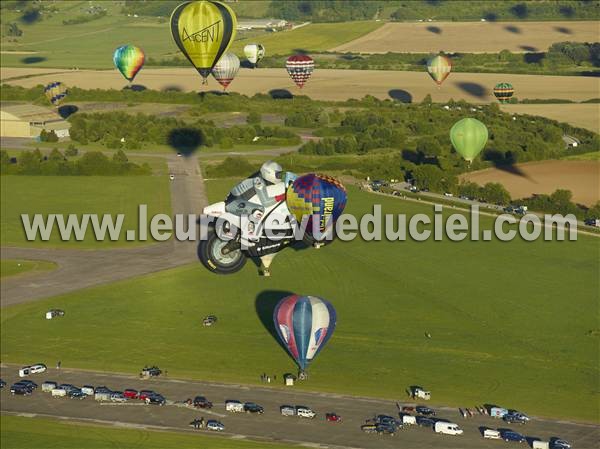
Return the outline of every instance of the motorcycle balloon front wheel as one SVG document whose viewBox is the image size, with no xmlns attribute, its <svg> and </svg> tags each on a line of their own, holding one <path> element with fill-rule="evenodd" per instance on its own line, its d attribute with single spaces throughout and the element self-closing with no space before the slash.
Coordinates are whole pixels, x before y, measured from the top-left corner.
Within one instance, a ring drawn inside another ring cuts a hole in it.
<svg viewBox="0 0 600 449">
<path fill-rule="evenodd" d="M 247 257 L 239 248 L 228 251 L 226 247 L 229 242 L 221 240 L 215 231 L 211 230 L 208 234 L 207 239 L 200 242 L 198 249 L 198 256 L 203 265 L 209 270 L 218 274 L 232 274 L 242 269 L 246 262 Z"/>
</svg>

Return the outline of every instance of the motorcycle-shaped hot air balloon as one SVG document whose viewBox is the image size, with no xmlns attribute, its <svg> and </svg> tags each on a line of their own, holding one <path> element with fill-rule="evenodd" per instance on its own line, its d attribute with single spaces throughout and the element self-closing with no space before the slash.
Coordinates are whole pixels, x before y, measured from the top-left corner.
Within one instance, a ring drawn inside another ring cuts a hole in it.
<svg viewBox="0 0 600 449">
<path fill-rule="evenodd" d="M 514 89 L 511 83 L 502 82 L 504 83 L 499 83 L 494 87 L 493 92 L 495 96 L 499 101 L 501 103 L 507 103 L 514 94 Z"/>
<path fill-rule="evenodd" d="M 58 107 L 64 100 L 68 94 L 68 89 L 62 82 L 56 81 L 48 84 L 44 87 L 44 93 L 47 98 L 53 105 Z"/>
<path fill-rule="evenodd" d="M 452 63 L 449 57 L 440 54 L 435 56 L 431 58 L 427 61 L 427 69 L 430 76 L 435 81 L 439 88 L 444 81 L 449 75 L 451 71 L 452 67 Z"/>
<path fill-rule="evenodd" d="M 222 85 L 225 90 L 234 79 L 240 67 L 240 60 L 233 52 L 226 52 L 221 58 L 212 70 L 211 72 L 213 77 Z"/>
<path fill-rule="evenodd" d="M 458 153 L 470 164 L 475 158 L 484 148 L 488 138 L 488 131 L 486 126 L 478 120 L 473 118 L 464 118 L 454 124 L 450 131 L 450 139 L 453 146 Z"/>
<path fill-rule="evenodd" d="M 126 79 L 131 83 L 143 66 L 145 61 L 145 55 L 142 49 L 136 46 L 128 44 L 117 48 L 114 52 L 113 57 L 113 61 L 115 66 Z"/>
<path fill-rule="evenodd" d="M 315 63 L 311 56 L 300 54 L 298 55 L 294 55 L 289 57 L 286 62 L 286 68 L 289 75 L 296 85 L 301 89 L 311 76 L 314 70 Z"/>
<path fill-rule="evenodd" d="M 266 186 L 268 196 L 276 199 L 275 203 L 262 211 L 254 210 L 247 216 L 241 216 L 227 211 L 227 206 L 235 200 L 230 195 L 227 200 L 212 204 L 204 208 L 203 215 L 213 219 L 206 230 L 206 237 L 202 238 L 198 247 L 198 256 L 203 265 L 211 271 L 220 274 L 232 274 L 242 269 L 249 257 L 261 259 L 263 274 L 268 273 L 269 267 L 276 253 L 288 246 L 297 244 L 319 246 L 328 242 L 334 237 L 333 229 L 336 221 L 343 211 L 347 199 L 345 187 L 334 178 L 322 175 L 310 174 L 299 177 L 292 181 L 295 175 L 288 173 L 286 181 Z M 245 199 L 248 204 L 261 204 L 257 193 Z"/>
<path fill-rule="evenodd" d="M 171 16 L 170 22 L 172 36 L 177 46 L 203 78 L 203 84 L 207 84 L 207 78 L 215 66 L 228 49 L 235 38 L 237 25 L 237 17 L 231 8 L 225 4 L 218 1 L 207 0 L 205 1 L 193 1 L 183 3 L 176 7 Z"/>
<path fill-rule="evenodd" d="M 265 56 L 265 47 L 261 44 L 247 44 L 243 50 L 245 55 L 247 59 L 253 66 L 253 67 L 257 67 L 258 62 Z"/>
<path fill-rule="evenodd" d="M 273 319 L 275 328 L 282 343 L 299 367 L 301 376 L 305 377 L 305 370 L 323 348 L 332 336 L 336 326 L 337 314 L 331 303 L 322 298 L 314 296 L 306 296 L 292 295 L 282 299 L 276 306 L 273 313 Z"/>
</svg>

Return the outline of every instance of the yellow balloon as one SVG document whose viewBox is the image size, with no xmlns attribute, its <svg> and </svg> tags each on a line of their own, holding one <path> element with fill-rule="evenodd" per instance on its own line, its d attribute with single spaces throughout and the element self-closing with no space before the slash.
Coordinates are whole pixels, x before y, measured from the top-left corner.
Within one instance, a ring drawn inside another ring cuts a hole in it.
<svg viewBox="0 0 600 449">
<path fill-rule="evenodd" d="M 171 32 L 176 45 L 198 71 L 205 80 L 210 74 L 212 69 L 227 50 L 236 37 L 237 20 L 234 12 L 230 7 L 218 1 L 207 0 L 202 1 L 185 2 L 178 6 L 171 15 Z"/>
</svg>

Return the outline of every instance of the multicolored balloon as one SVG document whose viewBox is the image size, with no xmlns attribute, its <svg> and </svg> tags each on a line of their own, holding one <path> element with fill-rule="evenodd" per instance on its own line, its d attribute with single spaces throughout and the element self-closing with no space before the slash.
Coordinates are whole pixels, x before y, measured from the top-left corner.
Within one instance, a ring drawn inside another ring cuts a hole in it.
<svg viewBox="0 0 600 449">
<path fill-rule="evenodd" d="M 427 69 L 429 74 L 439 87 L 443 82 L 449 75 L 452 67 L 452 63 L 449 57 L 442 55 L 438 55 L 431 58 L 427 61 Z"/>
<path fill-rule="evenodd" d="M 347 193 L 345 188 L 337 179 L 325 175 L 307 174 L 296 179 L 288 188 L 286 194 L 286 202 L 289 210 L 299 223 L 303 222 L 304 217 L 308 217 L 305 232 L 310 235 L 318 241 L 322 240 L 326 237 L 327 231 L 333 227 L 345 208 L 347 200 Z M 313 224 L 316 217 L 319 221 Z"/>
<path fill-rule="evenodd" d="M 44 94 L 53 105 L 57 106 L 61 104 L 68 94 L 68 90 L 66 86 L 61 82 L 56 81 L 48 84 L 44 87 Z"/>
<path fill-rule="evenodd" d="M 314 70 L 314 60 L 309 56 L 300 54 L 298 55 L 294 55 L 289 57 L 286 62 L 286 68 L 289 75 L 298 87 L 301 89 L 311 76 Z"/>
<path fill-rule="evenodd" d="M 176 7 L 171 16 L 170 22 L 172 36 L 177 46 L 204 79 L 203 84 L 207 83 L 207 78 L 217 63 L 228 49 L 235 38 L 237 25 L 236 15 L 230 7 L 218 1 L 207 0 L 205 1 L 192 1 L 183 3 Z"/>
<path fill-rule="evenodd" d="M 137 74 L 141 69 L 145 61 L 145 55 L 142 49 L 136 46 L 128 44 L 117 48 L 113 55 L 113 61 L 115 66 L 128 81 L 132 82 Z"/>
<path fill-rule="evenodd" d="M 466 160 L 471 163 L 474 159 L 484 148 L 488 138 L 488 131 L 486 126 L 478 120 L 473 118 L 464 118 L 454 124 L 450 131 L 450 139 L 455 150 Z"/>
<path fill-rule="evenodd" d="M 212 70 L 211 72 L 214 78 L 226 89 L 235 77 L 240 67 L 240 60 L 235 54 L 231 52 L 226 52 L 221 58 Z"/>
<path fill-rule="evenodd" d="M 249 44 L 244 47 L 244 53 L 249 62 L 256 66 L 258 62 L 265 56 L 265 47 L 261 44 Z"/>
<path fill-rule="evenodd" d="M 335 329 L 336 323 L 336 312 L 332 304 L 321 298 L 313 296 L 307 296 L 291 295 L 281 300 L 274 309 L 273 318 L 276 330 L 281 341 L 303 372 L 308 365 L 322 349 L 331 337 Z"/>
<path fill-rule="evenodd" d="M 504 83 L 499 83 L 494 87 L 493 92 L 496 98 L 502 103 L 507 103 L 509 99 L 513 96 L 514 92 L 514 87 L 510 83 L 502 82 Z"/>
</svg>

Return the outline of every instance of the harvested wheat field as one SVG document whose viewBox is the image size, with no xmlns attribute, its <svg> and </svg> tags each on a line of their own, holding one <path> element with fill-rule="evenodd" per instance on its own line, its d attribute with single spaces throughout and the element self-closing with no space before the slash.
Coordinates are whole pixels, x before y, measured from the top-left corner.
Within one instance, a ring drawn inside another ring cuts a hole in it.
<svg viewBox="0 0 600 449">
<path fill-rule="evenodd" d="M 525 114 L 542 116 L 559 121 L 566 122 L 574 126 L 582 127 L 597 133 L 600 131 L 600 104 L 596 103 L 587 103 L 585 104 L 511 104 L 501 105 L 502 111 L 518 114 Z"/>
<path fill-rule="evenodd" d="M 404 102 L 419 102 L 429 93 L 435 102 L 445 102 L 452 98 L 456 100 L 461 99 L 475 103 L 485 103 L 496 101 L 491 90 L 498 81 L 505 81 L 513 83 L 518 98 L 546 99 L 553 98 L 581 101 L 600 96 L 600 78 L 587 77 L 547 76 L 470 73 L 452 73 L 439 90 L 425 72 L 358 70 L 316 70 L 303 89 L 297 88 L 284 69 L 267 68 L 251 70 L 242 68 L 227 91 L 251 95 L 286 89 L 294 95 L 306 95 L 315 99 L 328 100 L 343 100 L 371 95 L 383 99 L 391 98 Z M 96 71 L 92 70 L 66 71 L 47 69 L 4 68 L 2 72 L 2 82 L 25 87 L 31 87 L 59 79 L 68 86 L 76 86 L 82 88 L 121 89 L 129 84 L 116 70 Z M 178 68 L 152 69 L 146 68 L 141 70 L 134 83 L 155 90 L 175 89 L 185 91 L 221 90 L 221 86 L 211 78 L 207 86 L 202 85 L 201 78 L 193 68 Z M 28 74 L 36 76 L 23 77 Z"/>
<path fill-rule="evenodd" d="M 461 179 L 471 181 L 481 185 L 491 182 L 501 183 L 515 199 L 529 197 L 534 194 L 551 194 L 557 189 L 569 189 L 573 194 L 573 201 L 588 206 L 600 201 L 600 161 L 575 161 L 551 160 L 546 161 L 518 164 L 505 170 L 494 168 L 482 170 L 462 175 Z"/>
<path fill-rule="evenodd" d="M 514 52 L 545 52 L 553 43 L 566 41 L 583 42 L 597 42 L 600 29 L 600 23 L 596 21 L 566 21 L 562 22 L 431 22 L 405 23 L 388 23 L 376 30 L 359 38 L 331 49 L 331 51 L 345 52 L 372 53 L 400 52 L 404 53 L 451 52 L 464 52 L 473 53 L 498 52 L 505 49 Z"/>
</svg>

